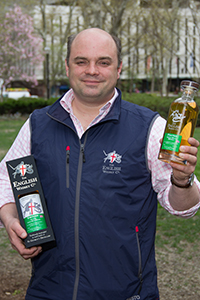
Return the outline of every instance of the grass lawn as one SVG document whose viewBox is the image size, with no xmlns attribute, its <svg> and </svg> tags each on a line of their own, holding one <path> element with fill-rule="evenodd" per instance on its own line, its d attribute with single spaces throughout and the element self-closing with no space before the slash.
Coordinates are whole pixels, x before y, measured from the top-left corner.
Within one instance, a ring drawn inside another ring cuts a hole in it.
<svg viewBox="0 0 200 300">
<path fill-rule="evenodd" d="M 194 243 L 195 248 L 195 240 L 200 239 L 199 227 L 200 229 L 200 212 L 197 213 L 193 218 L 189 219 L 184 219 L 176 217 L 171 215 L 167 212 L 158 204 L 157 226 L 156 245 L 158 247 L 162 247 L 165 245 L 169 245 L 176 248 L 179 252 L 183 251 L 183 241 Z M 16 119 L 4 118 L 0 117 L 0 158 L 1 160 L 11 145 L 19 130 L 27 118 L 25 117 L 21 117 Z M 200 178 L 200 150 L 198 156 L 198 162 L 195 173 L 199 180 Z M 200 128 L 196 128 L 195 133 L 195 138 L 200 141 Z"/>
<path fill-rule="evenodd" d="M 9 149 L 18 133 L 21 127 L 24 123 L 26 121 L 27 117 L 22 116 L 24 117 L 15 118 L 11 119 L 11 118 L 5 116 L 0 118 L 0 160 L 3 158 L 7 151 Z"/>
<path fill-rule="evenodd" d="M 176 248 L 181 253 L 184 249 L 184 242 L 193 243 L 195 249 L 195 241 L 200 239 L 200 234 L 199 230 L 200 226 L 200 210 L 194 217 L 189 219 L 185 219 L 174 216 L 170 214 L 158 204 L 157 224 L 156 247 L 162 247 L 168 244 Z M 195 174 L 200 181 L 200 148 L 198 154 L 198 162 L 195 170 Z M 200 141 L 200 128 L 196 128 L 194 136 L 196 139 Z"/>
</svg>

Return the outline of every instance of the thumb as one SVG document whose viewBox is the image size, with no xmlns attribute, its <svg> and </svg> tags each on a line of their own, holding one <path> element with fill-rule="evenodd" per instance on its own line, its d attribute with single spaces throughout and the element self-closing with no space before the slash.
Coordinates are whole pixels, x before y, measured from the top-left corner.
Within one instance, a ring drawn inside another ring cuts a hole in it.
<svg viewBox="0 0 200 300">
<path fill-rule="evenodd" d="M 21 226 L 18 220 L 16 221 L 12 224 L 12 228 L 11 228 L 13 232 L 15 232 L 16 235 L 22 239 L 26 238 L 27 237 L 27 233 L 25 229 Z"/>
</svg>

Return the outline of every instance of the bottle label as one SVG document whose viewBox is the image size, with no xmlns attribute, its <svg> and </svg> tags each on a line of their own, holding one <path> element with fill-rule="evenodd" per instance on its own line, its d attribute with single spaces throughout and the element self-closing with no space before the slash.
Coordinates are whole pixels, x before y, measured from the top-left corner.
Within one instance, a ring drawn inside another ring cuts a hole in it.
<svg viewBox="0 0 200 300">
<path fill-rule="evenodd" d="M 20 198 L 19 201 L 21 209 L 25 224 L 27 232 L 29 233 L 45 229 L 47 226 L 42 206 L 41 201 L 39 194 L 30 194 Z"/>
<path fill-rule="evenodd" d="M 166 150 L 177 152 L 178 152 L 180 147 L 182 136 L 170 133 L 165 133 L 163 140 L 163 141 L 161 149 Z"/>
</svg>

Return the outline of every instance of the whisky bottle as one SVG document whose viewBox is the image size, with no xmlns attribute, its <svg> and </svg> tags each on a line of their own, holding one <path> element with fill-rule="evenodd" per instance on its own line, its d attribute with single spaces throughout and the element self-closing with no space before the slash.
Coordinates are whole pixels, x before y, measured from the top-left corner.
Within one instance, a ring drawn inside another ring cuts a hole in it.
<svg viewBox="0 0 200 300">
<path fill-rule="evenodd" d="M 24 219 L 24 223 L 26 228 L 27 233 L 30 233 L 45 229 L 47 228 L 47 226 L 43 209 L 40 196 L 38 190 L 35 191 L 27 194 L 21 195 L 18 196 L 23 219 Z"/>
<path fill-rule="evenodd" d="M 168 118 L 158 158 L 163 161 L 169 163 L 170 161 L 175 162 L 181 164 L 187 164 L 179 155 L 179 149 L 181 145 L 190 145 L 188 142 L 188 138 L 193 136 L 196 125 L 199 109 L 194 99 L 194 95 L 198 92 L 199 87 L 199 83 L 193 81 L 185 80 L 181 82 L 181 88 L 183 92 L 181 97 L 175 100 L 171 105 L 169 111 Z"/>
</svg>

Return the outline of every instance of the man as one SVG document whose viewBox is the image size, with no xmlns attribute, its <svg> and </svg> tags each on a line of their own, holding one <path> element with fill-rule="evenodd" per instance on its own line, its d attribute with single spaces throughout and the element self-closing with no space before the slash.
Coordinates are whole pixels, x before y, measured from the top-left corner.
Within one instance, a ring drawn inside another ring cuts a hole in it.
<svg viewBox="0 0 200 300">
<path fill-rule="evenodd" d="M 187 188 L 188 180 L 196 167 L 198 141 L 193 138 L 189 139 L 191 146 L 181 147 L 181 155 L 187 161 L 187 165 L 167 164 L 158 160 L 159 142 L 164 130 L 165 121 L 151 110 L 121 100 L 121 92 L 114 87 L 122 69 L 119 41 L 104 31 L 96 28 L 90 28 L 69 39 L 66 70 L 72 89 L 50 107 L 35 111 L 23 127 L 14 143 L 1 165 L 1 185 L 4 192 L 1 201 L 0 218 L 6 228 L 12 245 L 25 259 L 32 258 L 33 272 L 26 296 L 26 300 L 72 300 L 144 299 L 152 300 L 159 299 L 157 284 L 154 243 L 155 236 L 157 199 L 171 213 L 185 217 L 193 216 L 199 208 L 200 184 L 196 178 L 194 184 Z M 12 198 L 4 161 L 31 154 L 35 157 L 57 243 L 56 247 L 46 251 L 39 247 L 25 248 L 22 240 L 27 235 L 19 224 L 15 205 Z M 69 158 L 66 164 L 66 146 L 69 152 Z M 173 170 L 173 184 L 169 181 Z M 29 121 L 32 127 L 29 131 Z"/>
</svg>

